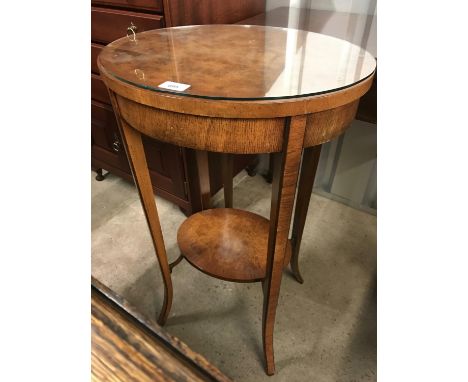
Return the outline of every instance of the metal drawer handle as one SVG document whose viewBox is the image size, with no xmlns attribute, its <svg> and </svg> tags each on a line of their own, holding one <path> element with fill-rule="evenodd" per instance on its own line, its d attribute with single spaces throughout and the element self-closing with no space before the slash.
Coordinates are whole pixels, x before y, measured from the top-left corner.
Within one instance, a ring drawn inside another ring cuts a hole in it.
<svg viewBox="0 0 468 382">
<path fill-rule="evenodd" d="M 138 28 L 131 21 L 131 25 L 127 28 L 127 37 L 132 41 L 136 41 L 136 32 Z"/>
<path fill-rule="evenodd" d="M 117 140 L 113 142 L 112 147 L 115 152 L 119 152 L 121 147 L 121 145 L 119 141 Z"/>
</svg>

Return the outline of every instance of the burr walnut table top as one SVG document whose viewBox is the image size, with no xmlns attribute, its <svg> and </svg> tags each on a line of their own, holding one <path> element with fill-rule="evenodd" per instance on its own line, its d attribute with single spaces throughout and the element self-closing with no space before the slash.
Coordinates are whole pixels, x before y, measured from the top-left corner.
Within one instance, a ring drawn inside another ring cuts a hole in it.
<svg viewBox="0 0 468 382">
<path fill-rule="evenodd" d="M 213 99 L 246 100 L 268 100 L 302 97 L 327 93 L 346 88 L 369 77 L 375 70 L 375 59 L 364 49 L 347 41 L 316 33 L 293 29 L 262 26 L 225 25 L 206 25 L 160 29 L 139 33 L 133 38 L 124 37 L 109 44 L 99 57 L 101 71 L 131 85 L 159 92 L 172 93 L 179 95 Z M 159 86 L 167 81 L 191 85 L 188 89 L 181 91 L 166 89 Z"/>
</svg>

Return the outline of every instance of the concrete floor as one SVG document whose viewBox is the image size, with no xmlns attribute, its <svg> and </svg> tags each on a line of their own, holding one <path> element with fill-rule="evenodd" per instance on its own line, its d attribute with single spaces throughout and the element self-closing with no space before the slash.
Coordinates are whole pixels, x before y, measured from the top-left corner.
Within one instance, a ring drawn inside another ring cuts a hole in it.
<svg viewBox="0 0 468 382">
<path fill-rule="evenodd" d="M 226 282 L 209 277 L 183 261 L 173 270 L 174 298 L 172 310 L 165 328 L 216 365 L 228 376 L 237 381 L 376 381 L 376 217 L 313 194 L 311 200 L 301 250 L 300 265 L 305 282 L 302 286 L 294 280 L 287 269 L 284 273 L 276 321 L 274 342 L 276 366 L 276 374 L 269 378 L 264 372 L 261 335 L 262 294 L 260 284 L 241 284 Z M 103 182 L 96 182 L 92 173 L 92 272 L 99 280 L 124 297 L 147 317 L 156 319 L 162 302 L 162 282 L 149 234 L 136 190 L 132 184 L 110 174 Z M 250 178 L 243 172 L 235 178 L 234 206 L 269 217 L 271 188 L 260 175 Z M 176 240 L 177 229 L 185 217 L 175 205 L 156 197 L 168 255 L 171 262 L 179 256 Z M 222 206 L 222 194 L 218 193 L 214 199 L 214 206 Z"/>
</svg>

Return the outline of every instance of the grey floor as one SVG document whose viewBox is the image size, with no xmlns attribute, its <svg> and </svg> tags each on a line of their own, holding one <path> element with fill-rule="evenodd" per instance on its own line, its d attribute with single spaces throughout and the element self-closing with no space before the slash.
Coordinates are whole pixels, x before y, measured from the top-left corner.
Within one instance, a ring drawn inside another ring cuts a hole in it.
<svg viewBox="0 0 468 382">
<path fill-rule="evenodd" d="M 288 269 L 284 273 L 276 321 L 274 342 L 276 366 L 276 374 L 270 378 L 264 374 L 261 335 L 262 294 L 260 284 L 236 284 L 215 279 L 201 273 L 184 261 L 173 270 L 174 298 L 173 307 L 165 328 L 207 358 L 235 381 L 376 381 L 376 217 L 314 194 L 311 199 L 301 251 L 300 263 L 305 282 L 302 286 L 292 278 Z M 125 298 L 149 318 L 156 319 L 162 300 L 162 282 L 149 234 L 136 190 L 132 184 L 110 174 L 103 182 L 96 182 L 92 173 L 92 272 L 95 277 Z M 258 213 L 268 218 L 270 204 L 271 187 L 259 175 L 250 178 L 243 172 L 235 178 L 234 206 Z M 169 260 L 175 260 L 179 254 L 176 241 L 176 230 L 185 217 L 175 205 L 156 197 Z M 222 206 L 222 196 L 219 192 L 214 198 L 214 206 Z"/>
</svg>

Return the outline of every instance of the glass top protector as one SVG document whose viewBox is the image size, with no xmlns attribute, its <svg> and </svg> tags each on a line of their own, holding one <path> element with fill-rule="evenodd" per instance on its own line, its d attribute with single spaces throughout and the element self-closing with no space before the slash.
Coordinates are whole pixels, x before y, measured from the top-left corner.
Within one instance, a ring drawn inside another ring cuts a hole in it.
<svg viewBox="0 0 468 382">
<path fill-rule="evenodd" d="M 265 26 L 241 25 L 202 25 L 161 29 L 144 32 L 117 40 L 107 46 L 98 57 L 102 70 L 114 77 L 129 84 L 146 89 L 180 95 L 213 99 L 246 100 L 280 99 L 311 96 L 336 91 L 353 85 L 369 77 L 375 70 L 376 62 L 373 56 L 364 49 L 347 41 L 326 35 L 295 29 Z"/>
</svg>

